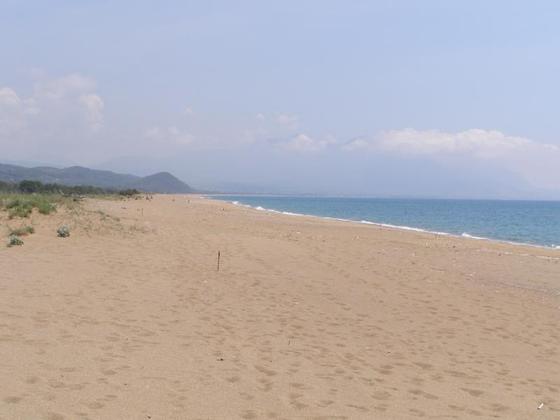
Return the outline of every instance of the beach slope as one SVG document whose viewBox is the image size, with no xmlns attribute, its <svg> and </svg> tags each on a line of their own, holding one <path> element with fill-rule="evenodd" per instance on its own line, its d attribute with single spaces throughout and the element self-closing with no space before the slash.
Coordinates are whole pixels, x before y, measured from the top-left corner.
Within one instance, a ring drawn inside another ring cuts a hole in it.
<svg viewBox="0 0 560 420">
<path fill-rule="evenodd" d="M 25 239 L 25 246 L 0 249 L 0 419 L 102 419 L 264 418 L 371 419 L 453 418 L 560 419 L 560 251 L 503 244 L 303 217 L 274 214 L 192 196 L 169 195 L 147 200 L 86 200 L 81 211 L 61 211 L 51 216 L 32 215 L 36 233 Z M 63 223 L 71 224 L 70 238 L 56 238 L 56 227 Z M 16 223 L 1 217 L 4 226 Z"/>
</svg>

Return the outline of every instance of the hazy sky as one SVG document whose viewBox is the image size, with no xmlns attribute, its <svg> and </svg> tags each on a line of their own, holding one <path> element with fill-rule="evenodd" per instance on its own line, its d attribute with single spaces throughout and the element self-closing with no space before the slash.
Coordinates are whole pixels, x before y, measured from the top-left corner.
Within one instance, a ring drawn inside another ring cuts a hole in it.
<svg viewBox="0 0 560 420">
<path fill-rule="evenodd" d="M 304 0 L 260 1 L 32 1 L 0 0 L 0 161 L 90 166 L 140 174 L 167 169 L 197 187 L 347 194 L 471 197 L 560 198 L 560 1 L 448 1 Z"/>
</svg>

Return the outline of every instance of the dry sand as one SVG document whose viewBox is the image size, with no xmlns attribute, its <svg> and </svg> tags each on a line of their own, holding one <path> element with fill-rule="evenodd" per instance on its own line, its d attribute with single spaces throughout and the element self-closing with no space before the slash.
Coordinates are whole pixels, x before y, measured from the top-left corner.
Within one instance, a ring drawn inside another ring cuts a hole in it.
<svg viewBox="0 0 560 420">
<path fill-rule="evenodd" d="M 304 217 L 276 215 L 194 197 L 157 195 L 153 200 L 85 201 L 84 210 L 47 216 L 32 215 L 38 233 L 26 238 L 24 247 L 0 249 L 0 418 L 5 419 L 262 419 L 299 418 L 344 419 L 459 418 L 560 419 L 560 251 L 432 235 Z M 69 239 L 56 238 L 55 228 L 64 221 L 74 228 Z M 216 272 L 216 255 L 221 251 L 221 269 Z"/>
</svg>

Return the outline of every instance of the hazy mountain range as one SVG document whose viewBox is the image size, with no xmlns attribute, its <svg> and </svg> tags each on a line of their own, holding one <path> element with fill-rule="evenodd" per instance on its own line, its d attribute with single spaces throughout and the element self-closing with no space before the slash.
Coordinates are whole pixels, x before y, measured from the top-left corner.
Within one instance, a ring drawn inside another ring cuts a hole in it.
<svg viewBox="0 0 560 420">
<path fill-rule="evenodd" d="M 88 185 L 102 188 L 117 189 L 133 188 L 144 192 L 163 193 L 188 193 L 196 191 L 185 183 L 168 172 L 160 172 L 143 177 L 127 174 L 123 174 L 105 170 L 98 170 L 77 166 L 65 168 L 43 167 L 26 167 L 0 163 L 0 181 L 16 183 L 25 180 L 36 180 L 45 183 L 55 183 L 67 185 Z"/>
</svg>

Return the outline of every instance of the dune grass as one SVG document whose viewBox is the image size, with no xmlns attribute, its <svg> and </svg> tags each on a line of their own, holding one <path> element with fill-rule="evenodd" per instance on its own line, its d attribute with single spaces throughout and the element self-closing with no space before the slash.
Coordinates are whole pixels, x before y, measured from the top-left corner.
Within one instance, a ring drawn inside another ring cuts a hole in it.
<svg viewBox="0 0 560 420">
<path fill-rule="evenodd" d="M 0 194 L 0 209 L 8 212 L 8 216 L 10 219 L 17 218 L 28 218 L 35 208 L 41 214 L 47 215 L 56 211 L 57 206 L 66 200 L 63 196 L 55 194 Z"/>
<path fill-rule="evenodd" d="M 10 235 L 21 237 L 22 236 L 26 236 L 34 233 L 35 231 L 34 227 L 26 225 L 18 228 L 13 229 L 10 231 Z"/>
</svg>

